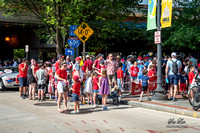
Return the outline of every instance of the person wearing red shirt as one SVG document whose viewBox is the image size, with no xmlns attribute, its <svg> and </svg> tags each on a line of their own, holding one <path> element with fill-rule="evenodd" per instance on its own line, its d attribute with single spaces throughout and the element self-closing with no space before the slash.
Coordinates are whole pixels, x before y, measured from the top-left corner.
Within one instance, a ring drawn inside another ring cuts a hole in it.
<svg viewBox="0 0 200 133">
<path fill-rule="evenodd" d="M 154 70 L 154 66 L 151 65 L 149 70 L 148 73 L 148 77 L 150 77 L 155 76 Z"/>
<path fill-rule="evenodd" d="M 91 73 L 93 74 L 92 83 L 93 81 L 93 86 L 94 96 L 93 94 L 94 107 L 96 107 L 96 99 L 99 88 L 98 83 L 98 74 L 95 72 Z"/>
<path fill-rule="evenodd" d="M 119 90 L 119 94 L 121 97 L 121 93 L 123 82 L 124 77 L 122 69 L 123 66 L 122 63 L 119 63 L 119 69 L 117 71 L 117 83 Z"/>
<path fill-rule="evenodd" d="M 90 60 L 90 56 L 88 54 L 86 57 L 87 60 L 85 61 L 86 65 L 86 72 L 88 76 L 90 76 L 92 72 L 93 61 Z"/>
<path fill-rule="evenodd" d="M 99 63 L 102 59 L 103 61 L 103 55 L 101 54 L 99 54 L 98 57 L 97 61 L 96 59 L 93 65 L 93 68 L 99 70 L 101 67 Z"/>
<path fill-rule="evenodd" d="M 56 73 L 60 66 L 60 62 L 61 64 L 64 58 L 65 57 L 60 54 L 57 55 L 57 60 L 55 64 L 55 87 L 56 85 L 55 90 L 55 102 L 57 102 L 58 91 L 57 88 L 58 82 L 57 77 L 57 73 Z"/>
<path fill-rule="evenodd" d="M 21 98 L 25 99 L 27 97 L 26 93 L 27 94 L 28 87 L 27 80 L 27 75 L 28 65 L 27 64 L 28 60 L 25 58 L 22 59 L 23 62 L 21 64 L 20 63 L 18 67 L 19 69 L 19 73 L 18 78 L 20 86 L 19 89 L 20 94 Z"/>
<path fill-rule="evenodd" d="M 191 86 L 194 78 L 196 78 L 197 74 L 195 76 L 194 71 L 195 73 L 195 67 L 193 66 L 190 68 L 190 72 L 188 73 L 189 85 L 189 90 Z M 191 92 L 192 100 L 193 102 L 193 90 L 191 88 Z"/>
<path fill-rule="evenodd" d="M 61 64 L 61 68 L 56 71 L 57 75 L 58 85 L 57 84 L 58 96 L 57 104 L 58 106 L 58 111 L 62 113 L 63 111 L 60 106 L 60 102 L 62 98 L 63 94 L 64 96 L 64 101 L 66 111 L 67 109 L 67 86 L 68 88 L 67 84 L 68 86 L 67 73 L 67 66 L 66 62 L 62 62 Z"/>
<path fill-rule="evenodd" d="M 79 99 L 81 84 L 79 78 L 76 74 L 73 78 L 74 82 L 72 91 L 73 93 L 73 97 L 74 107 L 74 111 L 71 111 L 71 114 L 74 114 L 79 113 L 80 106 L 79 103 Z"/>
<path fill-rule="evenodd" d="M 131 74 L 131 79 L 130 77 L 131 81 L 131 84 L 130 87 L 131 85 L 129 95 L 133 94 L 132 93 L 132 84 L 133 80 L 137 79 L 138 77 L 139 68 L 137 66 L 137 61 L 133 61 L 131 62 L 133 65 L 129 70 L 128 72 Z"/>
</svg>

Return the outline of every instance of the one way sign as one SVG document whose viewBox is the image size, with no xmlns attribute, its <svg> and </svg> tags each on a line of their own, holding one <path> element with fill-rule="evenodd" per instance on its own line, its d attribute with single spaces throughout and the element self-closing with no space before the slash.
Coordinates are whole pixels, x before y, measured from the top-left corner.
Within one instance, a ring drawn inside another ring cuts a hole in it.
<svg viewBox="0 0 200 133">
<path fill-rule="evenodd" d="M 74 55 L 74 49 L 65 49 L 65 55 Z"/>
</svg>

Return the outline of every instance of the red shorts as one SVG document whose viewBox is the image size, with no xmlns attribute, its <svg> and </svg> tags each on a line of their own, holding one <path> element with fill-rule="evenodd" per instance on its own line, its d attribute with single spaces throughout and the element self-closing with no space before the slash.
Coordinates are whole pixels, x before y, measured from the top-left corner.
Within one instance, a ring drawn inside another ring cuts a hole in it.
<svg viewBox="0 0 200 133">
<path fill-rule="evenodd" d="M 186 91 L 186 84 L 180 83 L 180 91 Z"/>
</svg>

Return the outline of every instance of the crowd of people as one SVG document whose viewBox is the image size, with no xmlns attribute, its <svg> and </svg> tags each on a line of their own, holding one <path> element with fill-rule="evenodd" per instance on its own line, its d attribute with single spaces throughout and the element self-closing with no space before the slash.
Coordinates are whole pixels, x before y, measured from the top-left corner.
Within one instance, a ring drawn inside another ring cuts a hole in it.
<svg viewBox="0 0 200 133">
<path fill-rule="evenodd" d="M 157 68 L 157 58 L 149 55 L 145 55 L 137 57 L 129 54 L 126 59 L 122 58 L 118 55 L 114 57 L 111 53 L 105 58 L 103 54 L 98 54 L 97 58 L 87 55 L 85 61 L 83 61 L 82 57 L 76 57 L 73 63 L 67 55 L 66 60 L 63 55 L 57 55 L 57 61 L 55 62 L 48 61 L 44 62 L 42 61 L 38 62 L 32 58 L 28 66 L 28 60 L 24 58 L 20 63 L 12 63 L 19 67 L 19 73 L 18 77 L 20 85 L 19 91 L 22 99 L 29 98 L 30 100 L 34 100 L 36 91 L 37 89 L 38 99 L 40 101 L 44 101 L 47 93 L 49 96 L 49 100 L 54 100 L 57 102 L 58 112 L 64 112 L 60 105 L 61 101 L 64 100 L 65 110 L 67 110 L 67 104 L 69 100 L 69 96 L 73 96 L 74 109 L 71 113 L 75 114 L 80 112 L 80 104 L 86 104 L 86 98 L 88 103 L 96 107 L 96 101 L 97 95 L 102 95 L 102 110 L 108 110 L 106 103 L 107 97 L 113 90 L 117 90 L 119 97 L 122 97 L 122 92 L 129 91 L 130 96 L 132 93 L 132 81 L 142 85 L 141 92 L 139 101 L 142 102 L 143 93 L 147 92 L 147 100 L 151 100 L 148 87 L 149 79 L 156 76 Z M 185 99 L 187 89 L 192 84 L 194 77 L 198 76 L 199 69 L 198 60 L 191 56 L 186 57 L 180 56 L 173 52 L 170 56 L 165 56 L 163 59 L 162 68 L 163 86 L 165 86 L 165 93 L 169 93 L 171 100 L 176 101 L 176 95 L 180 93 Z"/>
</svg>

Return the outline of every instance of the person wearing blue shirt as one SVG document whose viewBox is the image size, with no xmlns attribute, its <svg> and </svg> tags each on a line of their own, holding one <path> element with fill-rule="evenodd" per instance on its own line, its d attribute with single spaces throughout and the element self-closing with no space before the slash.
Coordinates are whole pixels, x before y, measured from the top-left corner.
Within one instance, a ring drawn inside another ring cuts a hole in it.
<svg viewBox="0 0 200 133">
<path fill-rule="evenodd" d="M 144 68 L 143 61 L 140 61 L 139 59 L 137 67 L 139 68 L 138 77 L 138 78 L 140 81 L 143 75 L 142 71 L 143 71 Z"/>
<path fill-rule="evenodd" d="M 146 75 L 148 75 L 148 71 L 145 69 L 142 71 L 143 75 L 141 79 L 142 89 L 142 91 L 140 95 L 140 100 L 138 101 L 142 102 L 142 98 L 145 90 L 146 92 L 147 90 L 147 96 L 148 96 L 147 100 L 150 101 L 151 99 L 149 97 L 149 88 L 148 90 L 149 77 Z"/>
</svg>

